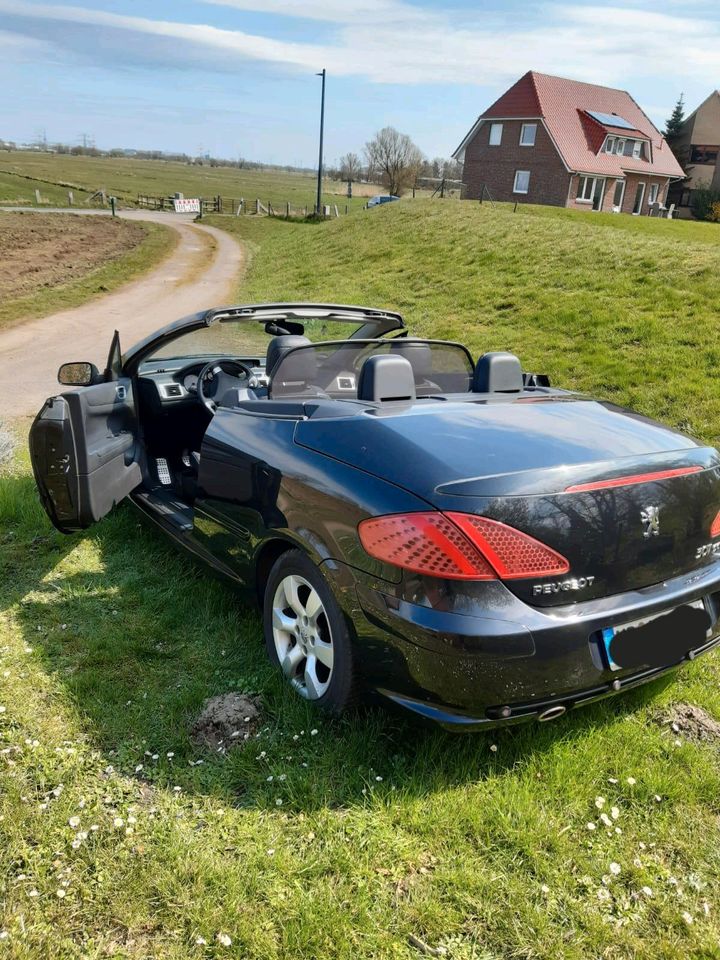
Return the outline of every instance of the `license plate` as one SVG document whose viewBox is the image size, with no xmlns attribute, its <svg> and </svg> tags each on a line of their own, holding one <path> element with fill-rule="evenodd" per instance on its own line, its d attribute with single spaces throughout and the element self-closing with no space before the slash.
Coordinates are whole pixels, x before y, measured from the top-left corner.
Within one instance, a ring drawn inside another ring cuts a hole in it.
<svg viewBox="0 0 720 960">
<path fill-rule="evenodd" d="M 604 628 L 601 632 L 601 645 L 608 668 L 614 671 L 631 668 L 668 666 L 681 659 L 691 650 L 703 645 L 711 635 L 711 620 L 701 599 L 671 610 L 617 626 Z"/>
</svg>

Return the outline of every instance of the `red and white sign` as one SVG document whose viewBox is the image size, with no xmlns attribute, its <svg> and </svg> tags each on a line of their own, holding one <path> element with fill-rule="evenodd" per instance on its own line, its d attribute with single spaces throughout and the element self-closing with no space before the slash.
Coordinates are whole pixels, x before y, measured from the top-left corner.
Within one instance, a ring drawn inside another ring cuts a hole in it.
<svg viewBox="0 0 720 960">
<path fill-rule="evenodd" d="M 200 202 L 199 198 L 191 199 L 187 198 L 179 199 L 173 199 L 174 209 L 175 213 L 200 213 Z"/>
</svg>

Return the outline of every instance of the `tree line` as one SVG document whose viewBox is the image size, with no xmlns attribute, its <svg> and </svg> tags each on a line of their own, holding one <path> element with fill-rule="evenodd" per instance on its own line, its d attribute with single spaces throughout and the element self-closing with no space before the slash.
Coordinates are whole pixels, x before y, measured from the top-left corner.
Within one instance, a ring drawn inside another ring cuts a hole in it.
<svg viewBox="0 0 720 960">
<path fill-rule="evenodd" d="M 400 196 L 406 191 L 419 185 L 419 181 L 425 178 L 459 180 L 462 176 L 462 167 L 456 160 L 439 157 L 429 160 L 407 134 L 403 134 L 393 127 L 388 126 L 379 131 L 365 146 L 363 158 L 352 152 L 347 153 L 333 166 L 327 167 L 326 172 L 330 178 L 347 182 L 350 194 L 353 183 L 363 181 L 382 184 L 389 194 Z"/>
</svg>

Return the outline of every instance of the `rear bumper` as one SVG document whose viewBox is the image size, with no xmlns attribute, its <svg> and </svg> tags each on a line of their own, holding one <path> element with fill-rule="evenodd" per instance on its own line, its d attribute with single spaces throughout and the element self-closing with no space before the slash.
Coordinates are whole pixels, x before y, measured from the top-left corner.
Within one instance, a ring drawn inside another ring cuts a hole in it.
<svg viewBox="0 0 720 960">
<path fill-rule="evenodd" d="M 461 590 L 414 591 L 423 603 L 410 602 L 402 597 L 403 587 L 372 580 L 353 569 L 329 562 L 346 614 L 354 630 L 360 666 L 369 684 L 386 698 L 416 714 L 455 730 L 483 729 L 540 717 L 550 710 L 556 713 L 647 683 L 720 643 L 720 564 L 646 588 L 611 597 L 564 606 L 540 609 L 526 605 L 498 582 L 489 582 Z M 632 670 L 610 670 L 597 639 L 602 629 L 657 615 L 701 599 L 711 619 L 711 637 L 680 653 L 672 661 Z"/>
<path fill-rule="evenodd" d="M 543 701 L 534 701 L 519 704 L 503 705 L 501 711 L 509 711 L 507 716 L 488 716 L 492 708 L 483 715 L 461 712 L 445 705 L 414 699 L 397 692 L 377 687 L 377 692 L 398 706 L 454 732 L 473 732 L 535 720 L 541 722 L 558 718 L 574 708 L 589 704 L 637 687 L 671 673 L 686 662 L 720 645 L 720 636 L 716 636 L 701 648 L 697 648 L 676 664 L 625 676 L 591 689 L 580 690 Z"/>
</svg>

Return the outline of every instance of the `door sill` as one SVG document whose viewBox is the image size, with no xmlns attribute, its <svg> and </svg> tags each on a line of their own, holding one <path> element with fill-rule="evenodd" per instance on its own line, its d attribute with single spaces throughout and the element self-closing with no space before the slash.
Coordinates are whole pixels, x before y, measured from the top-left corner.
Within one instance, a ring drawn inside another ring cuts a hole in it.
<svg viewBox="0 0 720 960">
<path fill-rule="evenodd" d="M 147 512 L 152 514 L 155 518 L 176 530 L 183 533 L 191 532 L 193 528 L 194 511 L 192 507 L 175 496 L 172 491 L 162 487 L 156 487 L 151 490 L 141 490 L 133 494 L 133 499 Z"/>
</svg>

